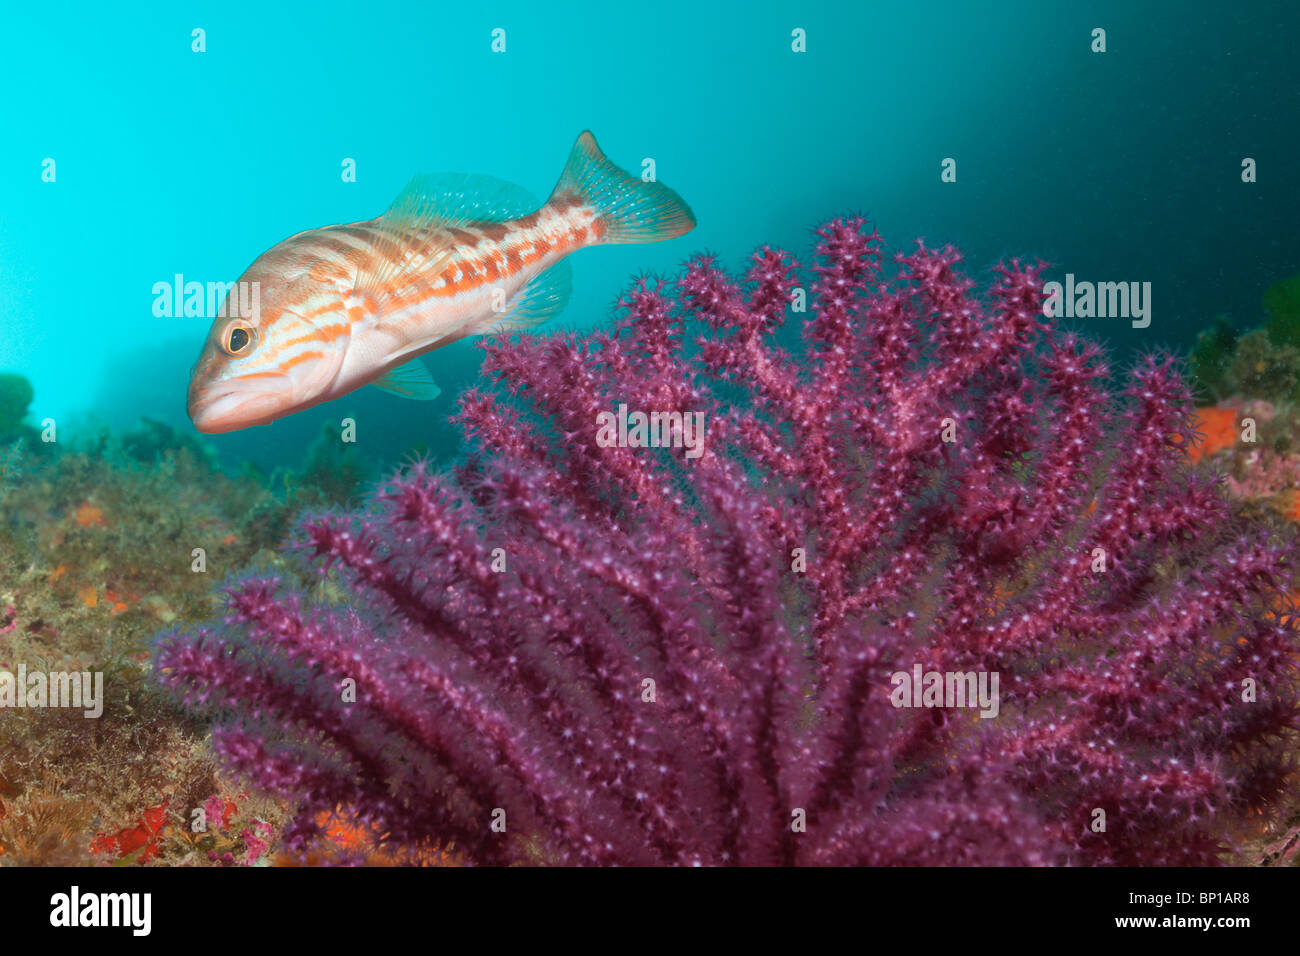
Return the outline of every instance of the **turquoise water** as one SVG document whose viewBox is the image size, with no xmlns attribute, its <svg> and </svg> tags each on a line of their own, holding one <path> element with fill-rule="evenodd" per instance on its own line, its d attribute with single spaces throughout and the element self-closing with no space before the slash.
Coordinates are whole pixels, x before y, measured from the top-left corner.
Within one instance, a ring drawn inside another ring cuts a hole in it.
<svg viewBox="0 0 1300 956">
<path fill-rule="evenodd" d="M 1037 255 L 1087 280 L 1152 282 L 1152 325 L 1142 330 L 1114 318 L 1076 323 L 1124 352 L 1161 343 L 1183 348 L 1219 312 L 1245 327 L 1259 323 L 1263 289 L 1299 271 L 1297 4 L 1291 3 L 939 3 L 656 3 L 648 4 L 203 4 L 117 10 L 111 4 L 8 7 L 0 17 L 0 73 L 8 95 L 0 170 L 0 370 L 24 373 L 36 386 L 34 417 L 60 420 L 62 440 L 98 421 L 125 428 L 143 414 L 187 426 L 184 387 L 211 319 L 154 317 L 154 284 L 180 274 L 198 281 L 233 281 L 260 252 L 299 230 L 378 216 L 416 171 L 486 172 L 547 195 L 578 132 L 589 127 L 612 160 L 635 171 L 646 157 L 696 211 L 698 229 L 666 244 L 587 249 L 572 257 L 576 290 L 560 324 L 581 329 L 602 323 L 631 273 L 672 270 L 692 252 L 709 248 L 734 267 L 762 241 L 806 253 L 808 228 L 833 213 L 866 211 L 895 249 L 917 237 L 959 243 L 976 272 L 1009 255 Z M 394 457 L 410 446 L 455 444 L 446 420 L 460 387 L 476 378 L 477 351 L 462 342 L 428 357 L 444 395 L 432 403 L 406 402 L 371 388 L 262 428 L 209 439 L 227 461 L 294 462 L 324 420 L 364 413 L 373 454 Z M 1258 182 L 1241 182 L 1242 158 L 1258 160 Z M 1090 51 L 1092 28 L 1107 29 L 1107 53 Z M 940 181 L 943 158 L 957 160 L 957 182 Z M 791 51 L 793 29 L 806 30 L 806 52 Z M 356 160 L 357 182 L 342 181 L 343 159 Z M 492 52 L 495 28 L 505 29 L 506 52 Z M 194 28 L 205 30 L 206 52 L 192 51 Z M 41 181 L 45 159 L 55 160 L 55 182 Z"/>
</svg>

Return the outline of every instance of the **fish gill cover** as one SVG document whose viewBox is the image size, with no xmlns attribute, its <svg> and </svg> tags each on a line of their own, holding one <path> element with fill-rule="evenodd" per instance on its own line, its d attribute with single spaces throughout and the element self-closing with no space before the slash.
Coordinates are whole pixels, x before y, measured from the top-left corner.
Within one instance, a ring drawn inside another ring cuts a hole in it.
<svg viewBox="0 0 1300 956">
<path fill-rule="evenodd" d="M 1240 821 L 1276 818 L 1287 769 L 1286 738 L 1297 723 L 1295 624 L 1283 605 L 1292 540 L 1235 516 L 1214 477 L 1188 463 L 1195 411 L 1175 358 L 1158 352 L 1140 357 L 1113 393 L 1100 349 L 1045 320 L 1040 266 L 1011 261 L 980 296 L 950 247 L 887 258 L 861 218 L 842 218 L 821 227 L 809 288 L 790 255 L 763 247 L 740 283 L 700 256 L 675 283 L 642 279 L 624 295 L 613 331 L 493 340 L 483 345 L 492 385 L 462 394 L 458 422 L 476 449 L 453 473 L 416 463 L 396 474 L 359 510 L 322 512 L 302 521 L 291 546 L 322 579 L 313 587 L 282 573 L 252 573 L 228 584 L 225 620 L 165 633 L 155 645 L 155 674 L 199 710 L 216 712 L 214 746 L 233 770 L 298 804 L 285 844 L 306 851 L 325 817 L 343 807 L 392 846 L 435 849 L 463 862 L 738 864 L 1209 864 L 1234 860 Z M 799 345 L 785 349 L 780 329 L 791 311 L 801 318 Z"/>
</svg>

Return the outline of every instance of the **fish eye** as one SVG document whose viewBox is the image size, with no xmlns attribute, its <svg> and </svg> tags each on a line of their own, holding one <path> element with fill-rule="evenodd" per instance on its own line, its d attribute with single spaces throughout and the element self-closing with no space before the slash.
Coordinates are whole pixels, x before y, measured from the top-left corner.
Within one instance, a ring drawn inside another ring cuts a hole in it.
<svg viewBox="0 0 1300 956">
<path fill-rule="evenodd" d="M 224 351 L 231 356 L 235 356 L 247 351 L 251 346 L 253 339 L 253 331 L 252 327 L 242 322 L 233 322 L 226 326 L 221 335 L 220 344 Z"/>
</svg>

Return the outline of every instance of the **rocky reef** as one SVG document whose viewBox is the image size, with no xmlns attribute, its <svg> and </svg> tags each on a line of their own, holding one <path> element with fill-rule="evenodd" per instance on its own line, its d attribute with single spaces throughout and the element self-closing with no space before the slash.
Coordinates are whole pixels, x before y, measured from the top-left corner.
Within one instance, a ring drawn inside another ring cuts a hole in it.
<svg viewBox="0 0 1300 956">
<path fill-rule="evenodd" d="M 15 375 L 0 375 L 0 466 L 0 673 L 95 673 L 103 676 L 102 713 L 89 721 L 80 709 L 5 706 L 0 711 L 0 865 L 78 865 L 110 862 L 167 865 L 213 865 L 266 862 L 290 807 L 222 777 L 208 747 L 206 726 L 184 713 L 150 678 L 150 641 L 162 626 L 208 618 L 214 611 L 213 583 L 255 560 L 282 568 L 274 548 L 301 508 L 341 503 L 357 493 L 363 477 L 349 454 L 320 442 L 303 470 L 276 476 L 225 473 L 201 441 L 162 422 L 146 420 L 124 434 L 77 428 L 78 438 L 47 442 L 23 418 L 34 394 L 29 383 Z M 194 548 L 201 547 L 204 561 L 196 565 Z M 346 820 L 333 829 L 346 834 Z"/>
</svg>

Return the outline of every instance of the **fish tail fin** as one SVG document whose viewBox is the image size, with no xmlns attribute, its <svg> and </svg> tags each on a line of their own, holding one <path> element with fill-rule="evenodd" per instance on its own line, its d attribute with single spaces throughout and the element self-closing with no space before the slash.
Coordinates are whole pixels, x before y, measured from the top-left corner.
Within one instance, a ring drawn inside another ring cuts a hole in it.
<svg viewBox="0 0 1300 956">
<path fill-rule="evenodd" d="M 688 205 L 675 191 L 660 183 L 635 177 L 608 160 L 589 131 L 583 131 L 574 145 L 563 173 L 549 201 L 553 203 L 576 196 L 593 209 L 605 226 L 603 243 L 646 243 L 671 239 L 689 232 L 696 224 L 695 216 Z"/>
</svg>

